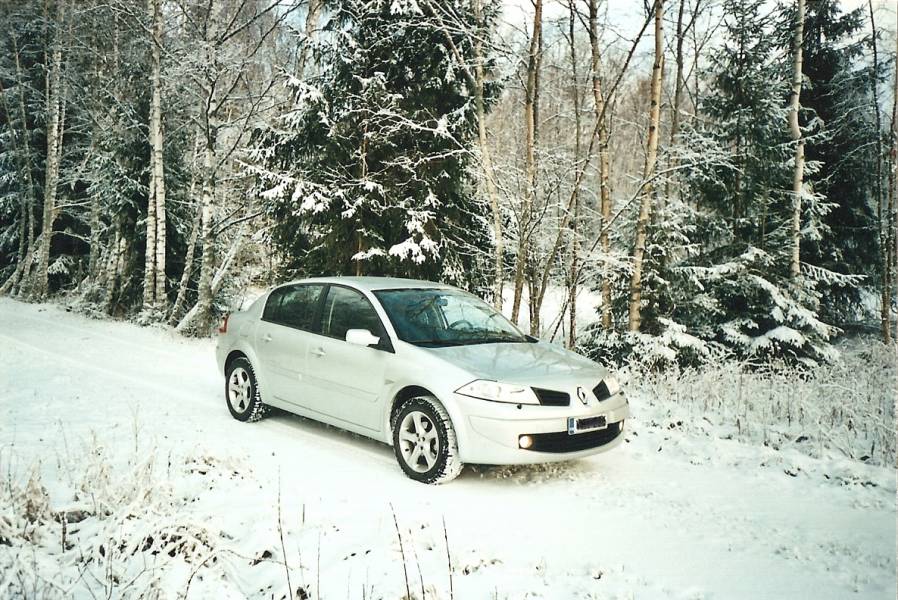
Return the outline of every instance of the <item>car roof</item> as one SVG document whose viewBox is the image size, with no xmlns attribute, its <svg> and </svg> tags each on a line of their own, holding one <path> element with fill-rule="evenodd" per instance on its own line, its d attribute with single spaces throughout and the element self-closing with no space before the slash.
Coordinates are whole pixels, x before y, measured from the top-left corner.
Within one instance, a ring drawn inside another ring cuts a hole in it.
<svg viewBox="0 0 898 600">
<path fill-rule="evenodd" d="M 314 277 L 290 282 L 291 284 L 302 283 L 318 283 L 341 284 L 360 289 L 370 291 L 392 289 L 432 289 L 439 288 L 444 289 L 453 288 L 453 286 L 440 283 L 423 280 L 389 277 L 367 276 L 337 276 L 335 277 Z"/>
</svg>

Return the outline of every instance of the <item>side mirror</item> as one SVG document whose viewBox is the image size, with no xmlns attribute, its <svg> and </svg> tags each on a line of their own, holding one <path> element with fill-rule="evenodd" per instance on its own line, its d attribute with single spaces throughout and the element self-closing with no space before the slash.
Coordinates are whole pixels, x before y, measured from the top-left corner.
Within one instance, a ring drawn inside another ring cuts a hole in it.
<svg viewBox="0 0 898 600">
<path fill-rule="evenodd" d="M 374 336 L 368 329 L 350 329 L 346 332 L 345 341 L 349 343 L 360 346 L 368 347 L 379 343 L 380 339 L 378 336 Z"/>
</svg>

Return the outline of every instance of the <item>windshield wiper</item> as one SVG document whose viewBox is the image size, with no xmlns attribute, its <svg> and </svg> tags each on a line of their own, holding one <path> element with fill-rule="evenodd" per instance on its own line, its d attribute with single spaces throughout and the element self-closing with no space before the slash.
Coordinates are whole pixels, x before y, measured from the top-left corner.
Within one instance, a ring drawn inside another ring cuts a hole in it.
<svg viewBox="0 0 898 600">
<path fill-rule="evenodd" d="M 525 339 L 511 338 L 481 338 L 479 339 L 472 339 L 461 342 L 461 344 L 468 345 L 482 344 L 501 343 L 523 343 L 527 341 Z"/>
<path fill-rule="evenodd" d="M 432 345 L 453 346 L 457 346 L 466 344 L 467 342 L 463 340 L 448 340 L 432 339 L 430 340 L 416 340 L 407 342 L 416 345 Z"/>
</svg>

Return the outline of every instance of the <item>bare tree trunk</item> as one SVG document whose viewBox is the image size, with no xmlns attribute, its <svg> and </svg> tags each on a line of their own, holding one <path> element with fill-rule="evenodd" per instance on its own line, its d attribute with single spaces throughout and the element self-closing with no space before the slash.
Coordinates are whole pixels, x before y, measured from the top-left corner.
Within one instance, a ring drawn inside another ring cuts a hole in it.
<svg viewBox="0 0 898 600">
<path fill-rule="evenodd" d="M 484 92 L 485 74 L 483 66 L 484 55 L 482 47 L 482 36 L 485 31 L 483 21 L 481 0 L 473 0 L 473 6 L 474 14 L 479 33 L 476 37 L 473 45 L 474 53 L 474 95 L 476 114 L 478 125 L 478 138 L 482 171 L 493 220 L 493 232 L 495 240 L 494 257 L 494 306 L 501 311 L 503 303 L 504 271 L 504 245 L 502 219 L 499 197 L 495 181 L 495 174 L 488 142 L 485 119 L 486 113 L 484 102 Z"/>
<path fill-rule="evenodd" d="M 654 5 L 655 29 L 655 55 L 652 74 L 650 114 L 645 165 L 643 175 L 643 181 L 650 181 L 656 172 L 657 154 L 660 120 L 660 105 L 664 56 L 663 35 L 663 8 L 664 0 L 655 0 Z M 628 317 L 628 331 L 639 331 L 641 321 L 642 279 L 643 261 L 649 220 L 651 215 L 652 202 L 654 194 L 654 183 L 648 183 L 644 188 L 640 204 L 640 211 L 636 226 L 636 232 L 633 256 L 633 271 L 630 283 L 630 291 Z"/>
<path fill-rule="evenodd" d="M 105 272 L 103 277 L 106 291 L 104 299 L 104 309 L 106 313 L 112 314 L 116 291 L 119 289 L 119 282 L 124 256 L 126 242 L 122 233 L 120 220 L 116 219 L 113 226 L 114 231 L 109 249 L 109 253 L 105 267 Z"/>
<path fill-rule="evenodd" d="M 171 323 L 179 317 L 185 302 L 192 270 L 196 244 L 199 238 L 199 233 L 202 222 L 202 215 L 203 213 L 202 204 L 198 204 L 188 243 L 187 250 L 185 257 L 185 263 L 179 285 L 178 295 L 170 313 L 169 319 Z"/>
<path fill-rule="evenodd" d="M 677 16 L 676 31 L 675 61 L 676 65 L 675 84 L 675 88 L 671 113 L 670 146 L 674 146 L 680 127 L 680 114 L 684 84 L 683 76 L 684 70 L 684 35 L 683 25 L 686 0 L 680 0 Z M 677 165 L 676 155 L 672 155 L 670 162 L 670 167 L 675 168 Z M 665 197 L 669 196 L 670 186 L 670 179 L 665 184 Z"/>
<path fill-rule="evenodd" d="M 161 49 L 163 42 L 163 21 L 161 0 L 153 0 L 154 10 L 154 25 L 152 49 L 153 75 L 152 108 L 152 125 L 155 130 L 152 140 L 152 151 L 154 155 L 154 166 L 156 217 L 156 250 L 154 270 L 155 274 L 155 304 L 158 309 L 164 310 L 166 303 L 166 251 L 167 247 L 166 224 L 166 192 L 164 174 L 162 111 Z"/>
<path fill-rule="evenodd" d="M 99 275 L 100 264 L 100 229 L 101 225 L 100 214 L 101 210 L 100 203 L 100 198 L 98 194 L 93 194 L 91 198 L 90 207 L 90 246 L 88 268 L 88 275 L 92 282 L 96 282 Z"/>
<path fill-rule="evenodd" d="M 888 283 L 888 264 L 891 251 L 887 236 L 888 228 L 884 219 L 884 208 L 882 163 L 884 158 L 882 144 L 882 127 L 877 78 L 879 70 L 878 46 L 877 31 L 872 0 L 868 0 L 868 5 L 872 35 L 871 41 L 873 58 L 871 83 L 871 87 L 876 129 L 876 140 L 875 191 L 879 232 L 879 240 L 882 271 L 881 284 L 881 331 L 884 343 L 890 343 L 891 332 L 890 315 L 890 302 L 891 296 Z M 892 196 L 892 177 L 890 172 L 888 196 Z"/>
<path fill-rule="evenodd" d="M 143 309 L 148 311 L 152 309 L 155 302 L 155 270 L 156 224 L 155 181 L 153 159 L 151 152 L 151 162 L 148 186 L 148 196 L 146 226 L 146 238 L 143 298 Z"/>
<path fill-rule="evenodd" d="M 212 227 L 212 216 L 214 204 L 215 186 L 213 165 L 214 161 L 215 143 L 214 134 L 210 128 L 211 124 L 207 123 L 206 140 L 202 176 L 202 214 L 201 221 L 202 239 L 201 268 L 198 289 L 198 296 L 195 313 L 196 317 L 197 329 L 201 334 L 206 332 L 210 328 L 212 305 L 214 295 L 212 283 L 214 269 L 215 243 Z"/>
<path fill-rule="evenodd" d="M 195 211 L 195 215 L 187 245 L 184 264 L 184 269 L 179 284 L 178 293 L 169 315 L 169 321 L 172 325 L 179 317 L 185 303 L 191 274 L 193 270 L 193 264 L 196 246 L 199 239 L 199 235 L 202 224 L 203 208 L 203 203 L 198 201 Z M 195 164 L 191 171 L 189 198 L 194 199 L 196 187 Z M 199 141 L 198 134 L 194 150 L 194 162 L 196 157 Z"/>
<path fill-rule="evenodd" d="M 881 225 L 886 230 L 882 236 L 883 252 L 883 265 L 881 311 L 881 324 L 884 342 L 888 343 L 892 340 L 891 325 L 891 306 L 894 295 L 893 269 L 898 258 L 898 247 L 896 243 L 896 199 L 898 195 L 898 61 L 896 61 L 893 85 L 893 102 L 891 120 L 889 180 L 888 185 L 888 201 L 884 217 L 880 217 Z M 896 38 L 896 55 L 898 55 L 898 38 Z"/>
<path fill-rule="evenodd" d="M 578 229 L 580 208 L 579 195 L 579 185 L 574 192 L 573 216 L 570 221 L 571 239 L 568 291 L 568 312 L 569 320 L 567 346 L 572 349 L 576 344 L 577 328 L 576 324 L 580 243 Z M 569 22 L 570 54 L 572 78 L 572 96 L 575 125 L 575 162 L 580 161 L 582 126 L 581 128 L 580 99 L 576 45 L 575 27 L 576 19 L 576 8 L 573 0 L 569 4 Z M 563 319 L 563 314 L 559 318 L 559 324 Z"/>
<path fill-rule="evenodd" d="M 297 69 L 297 76 L 301 78 L 305 75 L 308 59 L 310 52 L 310 46 L 316 34 L 322 6 L 322 0 L 309 0 L 305 23 L 304 37 L 298 60 Z"/>
<path fill-rule="evenodd" d="M 61 80 L 62 62 L 62 31 L 65 15 L 65 0 L 60 0 L 57 5 L 56 29 L 50 69 L 48 77 L 47 157 L 45 179 L 41 242 L 38 252 L 38 262 L 32 279 L 31 294 L 35 299 L 45 299 L 48 289 L 48 277 L 49 257 L 52 240 L 52 232 L 56 216 L 56 199 L 60 164 L 62 113 L 64 109 L 64 93 Z"/>
<path fill-rule="evenodd" d="M 519 231 L 514 284 L 514 293 L 511 320 L 516 323 L 519 316 L 525 276 L 528 266 L 532 213 L 536 195 L 536 159 L 535 150 L 537 97 L 538 91 L 538 73 L 540 66 L 540 44 L 542 24 L 542 0 L 535 0 L 534 24 L 530 42 L 525 93 L 524 119 L 526 136 L 525 161 L 526 165 L 527 189 L 520 215 Z M 531 321 L 531 333 L 538 335 L 539 331 L 533 332 Z"/>
<path fill-rule="evenodd" d="M 150 178 L 147 220 L 147 243 L 145 257 L 144 290 L 143 305 L 144 310 L 162 310 L 166 302 L 166 279 L 165 275 L 166 255 L 166 198 L 164 172 L 161 94 L 162 83 L 161 76 L 161 51 L 163 40 L 163 24 L 161 0 L 148 0 L 148 8 L 149 18 L 152 24 L 151 51 L 152 75 L 152 91 L 149 123 L 150 159 Z"/>
<path fill-rule="evenodd" d="M 221 264 L 213 277 L 210 278 L 209 287 L 210 297 L 214 297 L 217 294 L 224 282 L 225 276 L 232 263 L 236 257 L 244 241 L 247 224 L 244 222 L 240 227 L 234 238 L 228 251 L 222 260 Z M 175 328 L 177 332 L 181 332 L 188 328 L 192 323 L 196 323 L 197 329 L 201 335 L 206 332 L 211 325 L 208 318 L 202 319 L 200 312 L 202 309 L 199 302 L 192 307 L 178 323 Z M 202 325 L 205 321 L 206 325 Z"/>
<path fill-rule="evenodd" d="M 598 124 L 598 160 L 599 170 L 601 227 L 603 231 L 600 237 L 600 246 L 604 257 L 602 271 L 601 293 L 602 307 L 602 325 L 607 330 L 612 329 L 611 294 L 611 285 L 607 257 L 610 252 L 610 237 L 605 225 L 611 217 L 612 206 L 610 184 L 610 164 L 608 142 L 608 134 L 605 116 L 605 100 L 600 73 L 601 65 L 601 56 L 600 39 L 598 31 L 598 19 L 597 0 L 589 0 L 589 32 L 591 51 L 592 86 L 596 118 L 601 120 Z"/>
<path fill-rule="evenodd" d="M 797 278 L 800 274 L 800 230 L 802 203 L 803 175 L 805 163 L 804 150 L 804 141 L 799 124 L 799 118 L 800 96 L 802 84 L 802 64 L 805 11 L 805 0 L 797 0 L 797 13 L 794 34 L 794 42 L 793 55 L 794 59 L 792 89 L 790 95 L 789 127 L 792 141 L 796 143 L 792 193 L 793 197 L 792 234 L 792 254 L 790 264 L 790 275 Z"/>
</svg>

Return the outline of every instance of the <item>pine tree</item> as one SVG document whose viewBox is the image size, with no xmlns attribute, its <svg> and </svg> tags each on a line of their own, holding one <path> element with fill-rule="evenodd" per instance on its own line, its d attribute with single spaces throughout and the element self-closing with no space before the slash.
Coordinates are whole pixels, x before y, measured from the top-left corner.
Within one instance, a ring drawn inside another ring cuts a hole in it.
<svg viewBox="0 0 898 600">
<path fill-rule="evenodd" d="M 441 29 L 431 13 L 423 13 L 417 4 L 376 0 L 342 0 L 333 4 L 327 39 L 320 50 L 321 74 L 307 82 L 289 79 L 294 105 L 278 126 L 257 135 L 260 186 L 276 221 L 272 239 L 285 255 L 285 267 L 290 274 L 374 274 L 422 277 L 478 286 L 487 285 L 487 261 L 491 261 L 488 206 L 476 198 L 469 156 L 476 134 L 476 111 L 462 75 L 453 68 L 453 57 L 445 39 L 448 30 Z M 456 50 L 469 57 L 473 41 L 464 31 L 450 30 Z M 475 16 L 462 12 L 474 28 Z"/>
</svg>

